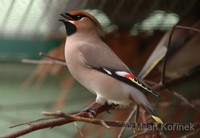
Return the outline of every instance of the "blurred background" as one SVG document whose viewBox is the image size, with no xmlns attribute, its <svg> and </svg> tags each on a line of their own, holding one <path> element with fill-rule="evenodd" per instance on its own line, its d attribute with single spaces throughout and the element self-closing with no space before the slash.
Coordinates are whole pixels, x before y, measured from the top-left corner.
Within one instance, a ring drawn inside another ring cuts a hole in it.
<svg viewBox="0 0 200 138">
<path fill-rule="evenodd" d="M 17 128 L 9 129 L 10 126 L 37 119 L 42 118 L 41 111 L 54 111 L 61 110 L 65 112 L 69 112 L 79 111 L 85 107 L 94 100 L 95 96 L 90 93 L 73 79 L 70 75 L 66 67 L 58 65 L 48 64 L 40 64 L 37 62 L 34 64 L 21 63 L 21 59 L 46 60 L 50 60 L 39 55 L 38 53 L 42 52 L 60 59 L 64 59 L 63 50 L 66 36 L 63 24 L 58 21 L 60 13 L 75 10 L 85 10 L 93 15 L 98 19 L 106 33 L 105 41 L 117 54 L 123 61 L 137 73 L 138 73 L 164 34 L 172 28 L 176 24 L 191 26 L 199 20 L 200 15 L 199 0 L 139 0 L 44 0 L 1 0 L 0 5 L 0 135 L 7 134 L 21 128 Z M 179 99 L 168 92 L 163 92 L 160 99 L 148 96 L 149 99 L 164 122 L 200 122 L 199 113 Z M 68 124 L 63 126 L 31 133 L 22 137 L 27 138 L 37 137 L 40 138 L 52 138 L 57 137 L 61 138 L 72 137 L 80 137 L 74 124 Z M 174 89 L 188 99 L 192 103 L 200 105 L 200 79 L 196 78 L 174 87 Z M 115 137 L 118 133 L 119 129 L 115 128 L 107 130 L 104 128 L 92 125 L 87 125 L 82 123 L 78 123 L 79 127 L 83 129 L 85 136 L 98 137 Z M 124 112 L 128 114 L 131 110 L 125 109 L 116 111 L 112 111 L 112 114 L 105 113 L 99 117 L 114 120 L 125 120 L 127 116 Z M 163 132 L 168 136 L 186 136 L 188 132 Z M 147 79 L 155 82 L 159 80 L 159 76 L 150 75 Z M 125 136 L 131 136 L 132 131 L 126 130 Z M 157 69 L 153 74 L 159 71 Z M 98 128 L 98 132 L 94 131 Z M 194 136 L 198 136 L 197 132 Z"/>
</svg>

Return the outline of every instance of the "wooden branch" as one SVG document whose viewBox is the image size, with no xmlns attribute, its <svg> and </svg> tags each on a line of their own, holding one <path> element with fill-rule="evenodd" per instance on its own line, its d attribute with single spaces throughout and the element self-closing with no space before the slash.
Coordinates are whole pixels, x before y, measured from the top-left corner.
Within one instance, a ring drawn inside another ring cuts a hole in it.
<svg viewBox="0 0 200 138">
<path fill-rule="evenodd" d="M 83 117 L 80 115 L 86 115 L 87 117 L 87 112 L 81 112 L 77 114 L 73 115 L 69 115 L 61 112 L 58 112 L 54 113 L 45 113 L 52 116 L 60 117 L 62 118 L 57 118 L 54 120 L 49 121 L 40 123 L 33 124 L 29 124 L 28 127 L 25 128 L 16 132 L 9 134 L 0 138 L 13 138 L 21 136 L 37 130 L 48 128 L 52 128 L 58 126 L 59 126 L 70 123 L 76 121 L 78 121 L 90 123 L 103 126 L 107 128 L 114 127 L 126 127 L 129 129 L 134 129 L 132 128 L 138 129 L 136 128 L 143 129 L 151 129 L 155 130 L 164 129 L 164 130 L 168 128 L 168 126 L 174 126 L 183 125 L 190 126 L 190 124 L 186 124 L 170 123 L 164 124 L 164 126 L 160 125 L 162 124 L 146 123 L 142 124 L 134 123 L 119 121 L 106 121 L 98 119 Z M 193 131 L 200 128 L 200 123 L 195 123 L 191 125 L 191 130 L 193 130 Z M 99 111 L 101 110 L 97 110 L 97 112 Z M 138 127 L 141 126 L 143 127 Z M 104 108 L 105 110 L 105 107 Z"/>
<path fill-rule="evenodd" d="M 42 52 L 40 52 L 39 55 L 44 57 L 49 58 L 49 59 L 58 61 L 66 63 L 64 62 L 67 62 L 63 59 L 56 58 Z"/>
<path fill-rule="evenodd" d="M 25 123 L 29 126 L 13 133 L 7 135 L 0 138 L 13 138 L 21 136 L 29 133 L 35 131 L 48 128 L 52 128 L 58 126 L 64 125 L 75 121 L 78 121 L 90 123 L 103 126 L 107 128 L 111 127 L 126 127 L 130 129 L 135 128 L 139 125 L 137 123 L 133 123 L 120 121 L 106 121 L 98 119 L 90 118 L 88 117 L 92 116 L 87 112 L 81 112 L 74 114 L 69 115 L 61 112 L 58 112 L 54 113 L 45 113 L 46 115 L 50 115 L 56 117 L 61 117 L 59 118 L 51 119 L 50 121 L 31 123 Z M 99 105 L 94 107 L 93 107 L 92 111 L 93 110 L 98 114 L 99 114 L 112 108 L 114 107 L 111 105 L 105 105 L 101 106 Z M 200 123 L 195 123 L 194 125 L 194 129 L 200 128 Z M 145 125 L 152 126 L 156 126 L 152 123 L 149 123 Z M 167 128 L 167 125 L 174 125 L 173 123 L 172 123 L 165 124 Z M 159 124 L 156 125 L 158 128 L 161 128 L 161 125 Z M 39 121 L 41 121 L 40 119 Z"/>
<path fill-rule="evenodd" d="M 160 90 L 166 89 L 170 90 L 170 87 L 174 86 L 187 81 L 193 78 L 199 77 L 200 75 L 200 71 L 198 70 L 190 72 L 189 73 L 185 75 L 175 79 L 167 81 L 164 83 L 159 84 L 154 86 L 153 89 L 157 91 L 162 91 Z M 176 92 L 172 92 L 174 96 L 175 96 L 188 105 L 193 108 L 197 111 L 200 111 L 200 108 L 196 106 L 197 105 L 191 103 L 182 95 Z"/>
<path fill-rule="evenodd" d="M 164 57 L 163 68 L 163 70 L 161 76 L 161 83 L 165 83 L 165 75 L 167 63 L 167 60 L 168 58 L 171 45 L 172 37 L 175 30 L 176 29 L 182 29 L 195 31 L 199 33 L 200 33 L 200 30 L 196 28 L 183 26 L 177 25 L 175 25 L 171 30 L 169 37 L 169 40 L 167 46 L 167 51 Z"/>
<path fill-rule="evenodd" d="M 39 130 L 48 128 L 52 128 L 58 126 L 64 125 L 72 122 L 74 120 L 72 120 L 65 118 L 56 118 L 54 119 L 49 121 L 36 123 L 35 124 L 29 123 L 29 125 L 27 127 L 20 130 L 12 133 L 5 136 L 0 137 L 1 138 L 13 138 L 25 135 L 26 134 L 31 133 L 31 132 Z M 112 106 L 106 104 L 106 105 L 94 107 L 93 110 L 98 114 L 99 114 L 112 108 Z M 92 116 L 87 112 L 81 112 L 74 114 L 74 115 L 87 118 L 90 116 Z M 22 124 L 26 124 L 28 123 L 24 123 Z"/>
<path fill-rule="evenodd" d="M 130 122 L 131 119 L 135 113 L 137 109 L 137 105 L 135 105 L 133 109 L 130 113 L 125 122 Z M 120 138 L 121 138 L 125 130 L 125 127 L 122 127 L 117 137 Z"/>
<path fill-rule="evenodd" d="M 135 138 L 146 134 L 150 131 L 144 130 L 146 131 L 143 131 L 133 135 L 134 136 L 128 137 L 131 138 Z"/>
<path fill-rule="evenodd" d="M 153 106 L 162 107 L 160 108 L 164 107 L 175 106 L 173 105 L 182 106 L 188 106 L 188 104 L 182 100 L 181 101 L 181 102 L 174 101 L 162 102 L 161 102 L 157 105 L 152 104 L 152 106 Z M 195 107 L 199 109 L 200 107 L 200 103 L 199 105 L 200 101 L 200 100 L 193 100 L 189 102 L 189 103 L 193 105 L 198 105 Z"/>
<path fill-rule="evenodd" d="M 174 26 L 171 31 L 169 36 L 169 40 L 167 46 L 167 51 L 164 57 L 163 66 L 163 68 L 161 76 L 161 83 L 165 84 L 166 80 L 165 82 L 165 75 L 167 62 L 170 50 L 172 38 L 173 32 L 174 34 L 175 27 L 176 26 Z"/>
<path fill-rule="evenodd" d="M 40 52 L 39 55 L 50 59 L 51 60 L 46 60 L 42 59 L 44 60 L 40 60 L 26 59 L 22 59 L 21 61 L 22 63 L 35 64 L 44 64 L 51 65 L 55 64 L 56 65 L 67 66 L 65 60 L 63 59 L 56 58 L 44 53 Z"/>
<path fill-rule="evenodd" d="M 88 118 L 75 115 L 69 115 L 62 112 L 43 112 L 43 115 L 50 116 L 58 117 L 61 118 L 65 118 L 72 121 L 72 122 L 75 121 L 86 122 L 88 123 L 101 125 L 107 128 L 111 128 L 105 123 L 108 122 L 100 119 Z"/>
<path fill-rule="evenodd" d="M 182 138 L 187 138 L 192 136 L 200 132 L 200 129 L 195 130 L 197 131 L 192 131 L 192 132 L 181 137 Z"/>
<path fill-rule="evenodd" d="M 74 122 L 75 127 L 76 127 L 79 134 L 81 138 L 85 138 L 83 133 L 80 128 L 76 122 Z"/>
<path fill-rule="evenodd" d="M 56 119 L 54 118 L 42 118 L 40 119 L 39 119 L 27 122 L 18 124 L 16 125 L 11 126 L 8 128 L 13 128 L 25 125 L 29 125 L 34 123 L 43 121 L 47 120 Z"/>
<path fill-rule="evenodd" d="M 193 108 L 197 111 L 200 111 L 200 108 L 195 105 L 191 103 L 182 95 L 174 91 L 172 91 L 173 95 L 180 99 L 181 100 L 189 106 Z"/>
<path fill-rule="evenodd" d="M 200 33 L 200 30 L 196 28 L 192 27 L 183 26 L 179 25 L 176 25 L 175 28 L 183 29 L 195 31 L 199 33 Z"/>
<path fill-rule="evenodd" d="M 36 123 L 32 124 L 31 122 L 27 127 L 15 132 L 2 137 L 0 137 L 1 138 L 13 138 L 27 134 L 32 132 L 35 131 L 48 128 L 52 128 L 58 126 L 64 125 L 72 122 L 75 121 L 73 117 L 76 116 L 77 117 L 81 117 L 79 121 L 83 121 L 83 117 L 86 118 L 87 118 L 85 121 L 86 123 L 88 121 L 88 117 L 90 121 L 90 123 L 92 123 L 104 126 L 125 127 L 129 127 L 134 128 L 136 124 L 136 123 L 134 124 L 117 121 L 102 121 L 106 123 L 105 124 L 101 123 L 103 122 L 99 120 L 91 120 L 90 115 L 91 116 L 89 113 L 85 112 L 80 112 L 72 115 L 74 116 L 72 117 L 66 118 L 57 118 L 49 121 Z M 194 72 L 189 75 L 187 75 L 179 78 L 167 81 L 166 82 L 165 84 L 159 84 L 154 87 L 156 91 L 165 89 L 166 87 L 173 86 L 185 81 L 192 77 L 192 78 L 197 76 L 198 74 L 199 76 L 199 72 Z M 94 110 L 97 114 L 97 115 L 101 113 L 109 110 L 113 108 L 113 106 L 111 105 L 107 105 L 99 106 L 100 105 L 93 107 L 92 110 Z M 196 124 L 196 126 L 200 127 L 200 124 Z M 187 77 L 189 76 L 189 78 Z"/>
<path fill-rule="evenodd" d="M 158 84 L 153 86 L 153 89 L 157 91 L 160 91 L 167 88 L 178 85 L 179 84 L 186 82 L 192 79 L 196 78 L 200 76 L 200 70 L 195 70 L 197 71 L 188 72 L 190 73 L 186 74 L 183 76 L 170 80 L 166 81 L 165 84 Z M 147 82 L 148 84 L 148 81 Z"/>
<path fill-rule="evenodd" d="M 51 65 L 55 64 L 56 65 L 67 66 L 66 63 L 58 60 L 38 60 L 26 59 L 22 59 L 21 61 L 22 63 L 35 64 L 44 64 Z"/>
</svg>

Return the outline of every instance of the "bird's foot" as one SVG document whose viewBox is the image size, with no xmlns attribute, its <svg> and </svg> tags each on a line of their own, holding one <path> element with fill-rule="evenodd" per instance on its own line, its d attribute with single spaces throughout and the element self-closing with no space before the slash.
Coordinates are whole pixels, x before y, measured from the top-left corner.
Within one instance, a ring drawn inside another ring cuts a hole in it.
<svg viewBox="0 0 200 138">
<path fill-rule="evenodd" d="M 81 111 L 84 112 L 88 113 L 90 118 L 96 118 L 97 116 L 96 110 L 95 112 L 94 110 L 90 108 L 86 108 Z"/>
<path fill-rule="evenodd" d="M 111 108 L 106 110 L 107 113 L 111 114 L 111 112 L 110 111 L 115 109 L 119 104 L 115 104 L 113 103 L 108 105 L 112 106 L 111 107 Z"/>
<path fill-rule="evenodd" d="M 98 103 L 94 102 L 93 103 L 89 105 L 89 106 L 82 110 L 82 112 L 86 112 L 89 113 L 89 117 L 92 118 L 96 118 L 97 116 L 97 115 L 96 111 L 91 108 L 94 108 L 97 104 Z"/>
</svg>

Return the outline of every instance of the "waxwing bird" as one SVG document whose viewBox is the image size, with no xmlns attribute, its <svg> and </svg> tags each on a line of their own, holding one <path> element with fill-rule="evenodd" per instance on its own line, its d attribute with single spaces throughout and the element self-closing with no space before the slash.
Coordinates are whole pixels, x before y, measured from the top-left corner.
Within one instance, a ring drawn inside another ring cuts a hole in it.
<svg viewBox="0 0 200 138">
<path fill-rule="evenodd" d="M 200 37 L 200 33 L 194 32 L 188 30 L 180 29 L 175 29 L 175 30 L 173 34 L 169 51 L 169 54 L 166 65 L 166 71 L 165 73 L 167 77 L 171 78 L 175 78 L 180 77 L 200 66 L 200 57 L 199 53 L 200 49 L 200 42 L 199 44 Z M 167 32 L 160 41 L 153 52 L 152 53 L 143 67 L 138 76 L 142 78 L 144 78 L 154 69 L 157 64 L 159 68 L 161 72 L 162 70 L 162 62 L 165 55 L 167 51 L 167 47 L 169 39 L 170 32 Z M 200 21 L 199 19 L 192 27 L 196 28 L 200 28 Z"/>
<path fill-rule="evenodd" d="M 134 102 L 143 107 L 147 111 L 149 112 L 154 120 L 159 123 L 162 123 L 161 119 L 157 115 L 146 98 L 145 93 L 150 93 L 157 96 L 159 95 L 155 92 L 147 85 L 141 80 L 136 77 L 136 76 L 103 41 L 104 37 L 104 33 L 102 28 L 99 22 L 93 16 L 88 13 L 84 11 L 73 11 L 68 13 L 62 13 L 61 15 L 65 19 L 60 19 L 65 25 L 67 33 L 67 37 L 65 47 L 65 56 L 66 62 L 70 72 L 74 78 L 89 90 L 96 95 L 96 102 L 100 104 L 111 103 L 119 105 L 124 106 L 128 105 Z"/>
</svg>

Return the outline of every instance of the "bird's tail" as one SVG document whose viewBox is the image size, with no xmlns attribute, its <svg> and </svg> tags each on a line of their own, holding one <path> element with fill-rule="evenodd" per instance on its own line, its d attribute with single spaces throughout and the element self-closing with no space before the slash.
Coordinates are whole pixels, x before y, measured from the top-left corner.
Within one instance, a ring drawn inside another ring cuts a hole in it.
<svg viewBox="0 0 200 138">
<path fill-rule="evenodd" d="M 151 107 L 147 106 L 144 106 L 145 109 L 150 113 L 152 118 L 158 123 L 163 124 L 163 122 L 154 111 Z"/>
</svg>

